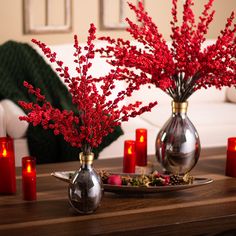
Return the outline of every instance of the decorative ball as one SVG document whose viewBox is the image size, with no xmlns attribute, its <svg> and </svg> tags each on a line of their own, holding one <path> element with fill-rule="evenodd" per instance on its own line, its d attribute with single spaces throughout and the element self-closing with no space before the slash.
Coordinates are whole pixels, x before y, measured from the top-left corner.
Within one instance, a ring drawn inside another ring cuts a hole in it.
<svg viewBox="0 0 236 236">
<path fill-rule="evenodd" d="M 122 185 L 122 179 L 120 175 L 110 175 L 108 179 L 108 184 L 115 185 Z"/>
</svg>

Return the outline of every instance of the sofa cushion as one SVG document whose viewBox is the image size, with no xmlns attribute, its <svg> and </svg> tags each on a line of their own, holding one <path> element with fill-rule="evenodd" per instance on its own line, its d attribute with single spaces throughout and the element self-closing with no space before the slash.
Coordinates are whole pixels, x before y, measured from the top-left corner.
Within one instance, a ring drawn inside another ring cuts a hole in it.
<svg viewBox="0 0 236 236">
<path fill-rule="evenodd" d="M 227 145 L 227 141 L 228 137 L 235 137 L 236 135 L 236 125 L 234 125 L 225 123 L 217 126 L 212 125 L 210 126 L 196 126 L 197 131 L 199 135 L 201 143 L 201 147 L 203 148 L 222 147 L 226 147 Z"/>
<path fill-rule="evenodd" d="M 127 122 L 123 122 L 121 127 L 124 132 L 124 135 L 120 136 L 117 140 L 107 147 L 103 149 L 103 151 L 99 154 L 99 158 L 107 158 L 122 157 L 124 154 L 124 141 L 127 140 L 135 140 L 135 130 L 139 128 L 146 128 L 147 130 L 148 135 L 147 146 L 147 151 L 149 155 L 154 154 L 155 152 L 155 142 L 156 136 L 159 130 L 158 128 L 149 124 L 145 121 L 139 117 L 134 117 L 136 118 L 130 118 Z"/>
<path fill-rule="evenodd" d="M 210 102 L 206 103 L 200 102 L 198 103 L 189 103 L 188 108 L 188 113 L 187 111 L 188 116 L 192 122 L 196 126 L 217 126 L 226 124 L 231 125 L 235 125 L 236 109 L 236 105 L 230 103 Z M 153 109 L 151 113 L 145 113 L 141 115 L 141 118 L 148 122 L 148 123 L 157 127 L 162 127 L 171 115 L 171 104 L 167 104 L 162 106 L 157 106 Z M 225 115 L 229 113 L 231 115 Z"/>
<path fill-rule="evenodd" d="M 201 141 L 203 147 L 207 147 L 222 146 L 226 145 L 228 137 L 236 135 L 236 123 L 235 119 L 236 115 L 236 104 L 219 102 L 217 103 L 212 102 L 206 103 L 201 102 L 197 103 L 189 103 L 188 112 L 188 116 L 191 121 L 196 128 L 199 134 Z M 143 120 L 154 126 L 158 129 L 162 128 L 165 122 L 170 118 L 171 114 L 171 104 L 166 105 L 164 106 L 158 106 L 150 113 L 146 113 L 140 116 Z M 226 141 L 222 145 L 222 140 Z"/>
<path fill-rule="evenodd" d="M 224 102 L 226 99 L 226 87 L 224 87 L 220 90 L 215 88 L 216 87 L 210 87 L 212 88 L 202 89 L 198 90 L 190 96 L 188 100 L 190 103 L 209 102 Z"/>
<path fill-rule="evenodd" d="M 152 85 L 145 85 L 140 88 L 140 90 L 134 92 L 133 95 L 126 101 L 133 103 L 136 101 L 141 101 L 145 104 L 149 103 L 147 102 L 152 102 L 157 101 L 159 105 L 169 105 L 173 99 L 170 96 L 160 89 Z M 204 89 L 199 90 L 192 94 L 188 100 L 188 101 L 192 103 L 206 102 L 224 102 L 226 99 L 226 88 L 223 88 L 220 90 L 213 87 L 212 88 Z M 236 99 L 236 94 L 235 96 L 235 101 Z"/>
<path fill-rule="evenodd" d="M 217 102 L 213 102 L 211 103 L 207 103 L 189 104 L 189 109 L 188 113 L 189 117 L 196 126 L 201 126 L 205 127 L 208 126 L 212 126 L 216 127 L 227 124 L 230 125 L 234 126 L 236 121 L 235 122 L 236 112 L 236 105 L 234 104 L 220 102 L 216 103 Z M 226 115 L 229 114 L 231 115 Z"/>
<path fill-rule="evenodd" d="M 50 46 L 51 50 L 57 54 L 58 59 L 63 61 L 65 66 L 69 66 L 69 72 L 71 76 L 78 76 L 78 71 L 77 73 L 76 68 L 77 64 L 74 62 L 75 58 L 73 55 L 75 50 L 73 46 L 73 44 L 61 44 L 57 45 L 54 45 Z M 94 59 L 91 60 L 92 66 L 89 70 L 89 75 L 91 75 L 95 78 L 106 75 L 110 71 L 112 67 L 106 62 L 106 58 L 102 58 L 97 54 L 96 54 Z M 114 100 L 119 92 L 124 90 L 125 86 L 125 82 L 123 81 L 115 81 L 115 88 L 112 92 L 112 94 L 106 99 L 109 100 Z M 32 44 L 32 45 L 35 49 L 45 60 L 52 68 L 57 74 L 56 69 L 57 65 L 55 63 L 51 63 L 47 57 L 42 53 L 41 49 L 36 46 L 37 45 Z M 106 46 L 105 42 L 97 42 L 95 46 L 96 48 L 100 48 Z M 119 103 L 119 107 L 126 104 L 126 103 L 125 99 L 123 101 Z M 87 44 L 81 43 L 80 42 L 80 46 L 83 48 Z M 99 84 L 97 87 L 98 91 L 100 91 Z M 82 53 L 87 53 L 82 50 Z M 62 82 L 64 83 L 64 81 L 61 77 Z M 68 84 L 65 85 L 68 86 Z"/>
<path fill-rule="evenodd" d="M 68 43 L 70 44 L 63 44 L 53 45 L 49 46 L 53 52 L 56 52 L 57 56 L 58 59 L 64 62 L 64 65 L 69 67 L 69 71 L 71 76 L 77 76 L 78 74 L 76 70 L 76 68 L 77 64 L 74 62 L 75 58 L 73 55 L 74 55 L 75 50 L 72 43 Z M 96 54 L 94 59 L 91 60 L 92 66 L 89 70 L 89 74 L 90 74 L 95 77 L 97 77 L 105 75 L 111 68 L 111 66 L 106 62 L 106 58 L 103 58 Z M 56 66 L 55 62 L 54 64 L 50 63 L 49 59 L 43 54 L 40 48 L 33 44 L 32 45 L 39 54 L 51 65 L 54 70 Z M 104 42 L 97 42 L 95 46 L 96 48 L 100 48 L 105 46 L 107 44 Z M 87 45 L 83 43 L 79 43 L 82 48 L 82 53 L 86 53 L 83 49 L 83 47 Z"/>
<path fill-rule="evenodd" d="M 139 90 L 133 92 L 132 96 L 127 98 L 127 103 L 135 103 L 136 101 L 140 101 L 145 105 L 146 105 L 150 102 L 152 102 L 157 101 L 159 105 L 161 105 L 170 104 L 172 99 L 171 98 L 170 96 L 160 89 L 155 87 L 154 85 L 142 85 Z"/>
<path fill-rule="evenodd" d="M 226 100 L 233 103 L 236 103 L 236 88 L 234 87 L 229 87 L 231 88 L 227 88 L 226 93 Z"/>
</svg>

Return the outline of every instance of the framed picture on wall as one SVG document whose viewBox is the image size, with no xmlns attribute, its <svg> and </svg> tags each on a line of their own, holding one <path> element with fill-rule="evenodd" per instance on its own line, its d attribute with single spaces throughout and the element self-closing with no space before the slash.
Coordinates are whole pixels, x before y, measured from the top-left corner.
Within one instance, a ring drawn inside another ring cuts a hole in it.
<svg viewBox="0 0 236 236">
<path fill-rule="evenodd" d="M 54 33 L 59 33 L 68 32 L 72 31 L 72 0 L 23 0 L 23 16 L 24 34 L 33 34 Z"/>
<path fill-rule="evenodd" d="M 126 17 L 128 17 L 133 21 L 135 22 L 135 17 L 133 11 L 131 11 L 127 3 L 127 0 L 100 0 L 100 29 L 103 30 L 123 30 L 129 26 L 125 20 Z M 134 5 L 138 5 L 139 0 L 130 0 L 128 1 L 134 4 Z M 144 0 L 142 1 L 144 5 Z"/>
</svg>

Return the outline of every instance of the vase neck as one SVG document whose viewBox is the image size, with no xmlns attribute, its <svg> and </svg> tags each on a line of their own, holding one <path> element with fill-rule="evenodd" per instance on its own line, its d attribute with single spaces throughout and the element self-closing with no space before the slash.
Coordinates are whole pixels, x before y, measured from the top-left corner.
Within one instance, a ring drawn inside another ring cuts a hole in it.
<svg viewBox="0 0 236 236">
<path fill-rule="evenodd" d="M 79 156 L 80 161 L 81 165 L 92 166 L 94 158 L 94 154 L 92 153 L 86 154 L 85 155 L 82 151 Z"/>
<path fill-rule="evenodd" d="M 187 100 L 186 102 L 178 102 L 172 101 L 172 113 L 175 114 L 186 114 L 187 112 L 188 104 Z"/>
</svg>

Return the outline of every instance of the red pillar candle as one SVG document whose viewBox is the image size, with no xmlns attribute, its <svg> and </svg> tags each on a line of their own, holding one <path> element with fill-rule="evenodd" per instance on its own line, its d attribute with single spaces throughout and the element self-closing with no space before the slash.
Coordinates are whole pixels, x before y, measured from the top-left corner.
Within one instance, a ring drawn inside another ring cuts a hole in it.
<svg viewBox="0 0 236 236">
<path fill-rule="evenodd" d="M 36 161 L 34 157 L 27 156 L 22 158 L 22 185 L 23 199 L 29 201 L 36 200 Z"/>
<path fill-rule="evenodd" d="M 228 138 L 227 152 L 226 169 L 226 174 L 227 176 L 236 177 L 236 137 L 232 137 Z"/>
<path fill-rule="evenodd" d="M 0 140 L 0 193 L 7 194 L 12 194 L 16 193 L 16 180 L 15 165 L 15 161 L 14 148 L 13 139 L 9 137 L 1 137 Z"/>
<path fill-rule="evenodd" d="M 123 168 L 123 172 L 126 173 L 135 173 L 136 159 L 135 145 L 135 141 L 133 140 L 126 140 L 124 143 L 124 151 Z"/>
<path fill-rule="evenodd" d="M 139 166 L 147 166 L 147 130 L 142 128 L 143 129 L 136 129 L 136 165 Z"/>
</svg>

